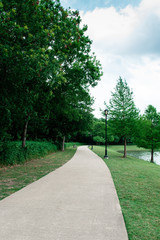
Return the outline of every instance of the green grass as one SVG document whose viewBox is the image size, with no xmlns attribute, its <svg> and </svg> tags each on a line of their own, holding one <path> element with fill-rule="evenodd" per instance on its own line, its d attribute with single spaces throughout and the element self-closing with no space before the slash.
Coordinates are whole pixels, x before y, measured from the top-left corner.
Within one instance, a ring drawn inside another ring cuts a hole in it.
<svg viewBox="0 0 160 240">
<path fill-rule="evenodd" d="M 160 166 L 141 160 L 129 156 L 125 160 L 122 156 L 123 154 L 118 152 L 123 150 L 123 146 L 110 146 L 108 149 L 108 153 L 109 159 L 104 159 L 111 172 L 113 178 L 120 202 L 126 226 L 128 232 L 129 240 L 160 240 Z M 94 152 L 98 154 L 102 159 L 104 156 L 104 147 L 100 147 L 94 146 Z M 127 149 L 130 150 L 141 150 L 134 146 L 128 146 Z"/>
<path fill-rule="evenodd" d="M 44 176 L 50 172 L 58 168 L 64 164 L 72 158 L 76 150 L 76 149 L 72 148 L 68 148 L 63 152 L 59 151 L 51 154 L 43 158 L 37 159 L 32 160 L 24 163 L 25 164 L 16 165 L 5 167 L 0 168 L 0 200 L 19 190 L 29 184 L 35 181 Z"/>
<path fill-rule="evenodd" d="M 127 151 L 146 151 L 144 150 L 148 151 L 146 149 L 137 147 L 138 146 L 132 145 L 128 145 L 127 147 Z M 122 145 L 111 145 L 110 147 L 109 145 L 109 150 L 114 150 L 118 152 L 119 151 L 123 152 L 124 148 L 124 146 Z"/>
</svg>

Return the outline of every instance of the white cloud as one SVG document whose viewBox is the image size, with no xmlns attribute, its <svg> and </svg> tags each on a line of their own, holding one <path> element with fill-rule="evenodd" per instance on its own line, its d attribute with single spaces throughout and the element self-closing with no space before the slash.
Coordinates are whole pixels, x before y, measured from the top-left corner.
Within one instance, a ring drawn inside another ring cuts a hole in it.
<svg viewBox="0 0 160 240">
<path fill-rule="evenodd" d="M 129 6 L 119 11 L 113 7 L 100 9 L 101 8 L 96 8 L 94 11 L 86 13 L 82 15 L 84 23 L 86 21 L 89 27 L 88 33 L 94 41 L 97 48 L 102 47 L 107 51 L 111 51 L 115 53 L 125 54 L 129 54 L 151 53 L 158 48 L 158 52 L 160 52 L 159 42 L 160 38 L 160 27 L 159 29 L 160 21 L 160 4 L 155 6 L 154 1 L 157 2 L 157 0 L 152 1 L 153 3 L 152 9 L 149 4 L 143 4 L 149 1 L 147 0 L 143 0 L 139 7 L 135 7 Z"/>
<path fill-rule="evenodd" d="M 137 65 L 132 64 L 128 70 L 130 72 L 131 76 L 130 81 L 130 85 L 134 90 L 135 100 L 136 104 L 140 106 L 142 111 L 150 104 L 154 105 L 157 109 L 159 112 L 160 110 L 160 104 L 159 100 L 160 88 L 160 80 L 159 82 L 160 76 L 160 58 L 153 59 L 148 57 L 144 57 L 141 64 Z"/>
<path fill-rule="evenodd" d="M 97 8 L 92 12 L 88 12 L 82 16 L 83 18 L 83 22 L 87 23 L 88 27 L 88 32 L 89 36 L 93 39 L 95 44 L 97 48 L 102 48 L 106 50 L 112 50 L 112 52 L 114 52 L 118 50 L 121 46 L 125 44 L 126 38 L 128 38 L 131 33 L 132 29 L 131 26 L 135 20 L 132 16 L 128 16 L 125 12 L 119 12 L 113 7 L 109 7 L 111 8 L 105 8 L 101 9 Z M 127 14 L 133 15 L 132 14 L 133 12 L 129 6 L 128 8 L 130 13 Z"/>
<path fill-rule="evenodd" d="M 87 33 L 93 41 L 93 50 L 96 54 L 97 58 L 101 61 L 103 68 L 104 75 L 102 80 L 96 88 L 91 90 L 92 94 L 96 97 L 96 116 L 101 116 L 98 112 L 99 107 L 104 108 L 104 101 L 108 102 L 110 97 L 110 93 L 113 89 L 119 76 L 126 79 L 131 88 L 132 86 L 135 97 L 135 103 L 142 111 L 150 104 L 154 105 L 160 112 L 160 105 L 158 102 L 159 98 L 160 81 L 160 3 L 159 0 L 142 0 L 138 7 L 127 6 L 127 7 L 118 11 L 114 7 L 104 8 L 103 9 L 97 8 L 91 12 L 81 13 L 82 18 L 84 23 L 88 25 L 88 31 Z"/>
</svg>

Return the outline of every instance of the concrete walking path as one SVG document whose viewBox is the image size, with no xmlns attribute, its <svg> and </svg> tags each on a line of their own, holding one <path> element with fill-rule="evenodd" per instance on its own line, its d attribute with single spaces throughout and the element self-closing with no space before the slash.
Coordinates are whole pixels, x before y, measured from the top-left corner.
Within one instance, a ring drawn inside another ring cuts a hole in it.
<svg viewBox="0 0 160 240">
<path fill-rule="evenodd" d="M 3 240 L 128 240 L 127 234 L 119 203 L 113 182 L 109 171 L 104 161 L 86 147 L 79 147 L 73 158 L 63 166 L 51 173 L 1 201 L 0 202 L 0 239 Z"/>
</svg>

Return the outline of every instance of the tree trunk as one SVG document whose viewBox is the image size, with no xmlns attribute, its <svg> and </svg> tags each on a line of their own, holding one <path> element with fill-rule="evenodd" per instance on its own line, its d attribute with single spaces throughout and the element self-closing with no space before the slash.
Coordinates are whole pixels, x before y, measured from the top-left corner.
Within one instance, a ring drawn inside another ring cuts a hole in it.
<svg viewBox="0 0 160 240">
<path fill-rule="evenodd" d="M 64 151 L 65 138 L 65 135 L 63 138 L 62 147 L 62 151 Z"/>
<path fill-rule="evenodd" d="M 128 139 L 124 138 L 124 156 L 122 157 L 126 158 L 127 156 L 126 145 L 127 147 L 127 140 Z"/>
<path fill-rule="evenodd" d="M 30 114 L 29 113 L 26 119 L 26 122 L 25 122 L 23 134 L 22 139 L 22 147 L 24 148 L 26 145 L 26 140 L 27 130 L 29 119 Z"/>
<path fill-rule="evenodd" d="M 155 162 L 154 161 L 154 155 L 153 157 L 154 153 L 154 149 L 152 147 L 151 152 L 151 163 Z"/>
</svg>

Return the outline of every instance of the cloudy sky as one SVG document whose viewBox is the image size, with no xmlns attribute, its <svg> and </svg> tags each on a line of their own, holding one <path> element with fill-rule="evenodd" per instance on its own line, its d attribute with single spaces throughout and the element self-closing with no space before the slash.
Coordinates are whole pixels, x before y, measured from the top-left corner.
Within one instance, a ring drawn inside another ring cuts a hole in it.
<svg viewBox="0 0 160 240">
<path fill-rule="evenodd" d="M 67 8 L 69 7 L 79 10 L 83 23 L 88 25 L 88 29 L 87 33 L 92 41 L 93 40 L 92 48 L 102 65 L 104 74 L 98 85 L 93 89 L 91 89 L 91 95 L 95 98 L 94 113 L 96 117 L 102 117 L 99 108 L 105 109 L 104 101 L 108 103 L 111 96 L 111 91 L 114 91 L 115 86 L 119 76 L 126 80 L 129 86 L 133 91 L 135 104 L 141 111 L 142 114 L 149 104 L 151 104 L 160 112 L 160 31 L 160 0 L 80 0 L 61 0 L 62 5 Z"/>
</svg>

